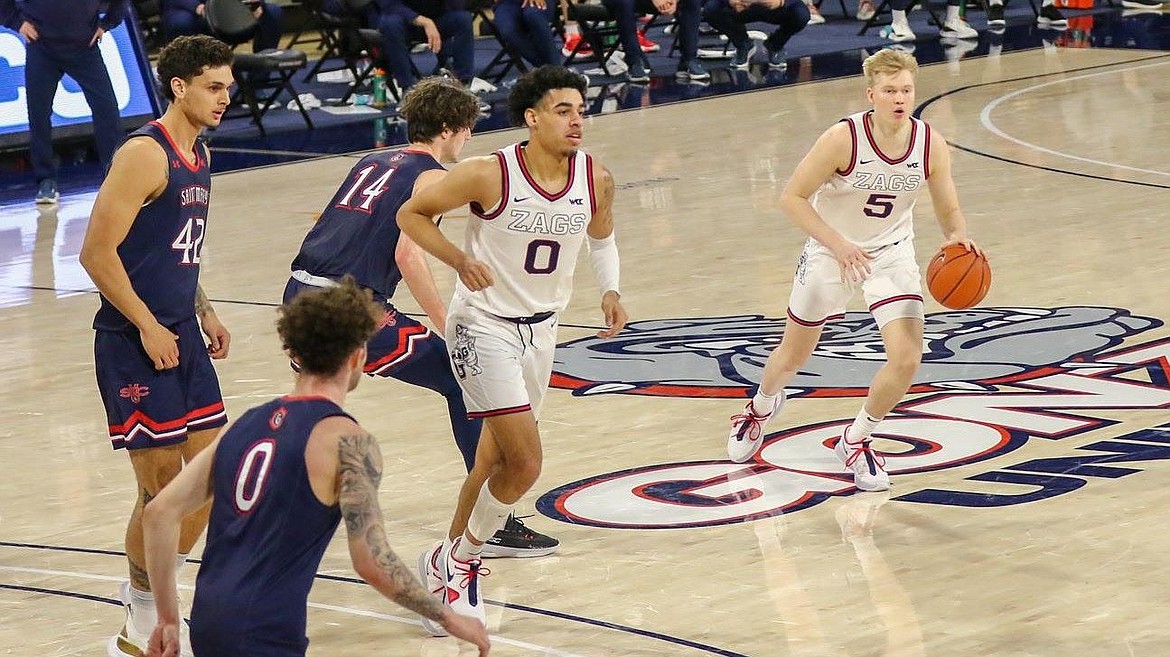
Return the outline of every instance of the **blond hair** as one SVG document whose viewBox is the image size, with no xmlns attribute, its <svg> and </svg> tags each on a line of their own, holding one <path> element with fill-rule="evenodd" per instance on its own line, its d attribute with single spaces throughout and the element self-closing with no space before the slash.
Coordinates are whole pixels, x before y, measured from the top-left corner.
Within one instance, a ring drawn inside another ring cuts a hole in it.
<svg viewBox="0 0 1170 657">
<path fill-rule="evenodd" d="M 883 49 L 865 59 L 863 63 L 863 71 L 869 86 L 873 87 L 877 75 L 882 74 L 894 75 L 903 70 L 908 70 L 912 75 L 916 75 L 919 67 L 915 58 L 910 54 L 903 51 L 888 49 Z"/>
</svg>

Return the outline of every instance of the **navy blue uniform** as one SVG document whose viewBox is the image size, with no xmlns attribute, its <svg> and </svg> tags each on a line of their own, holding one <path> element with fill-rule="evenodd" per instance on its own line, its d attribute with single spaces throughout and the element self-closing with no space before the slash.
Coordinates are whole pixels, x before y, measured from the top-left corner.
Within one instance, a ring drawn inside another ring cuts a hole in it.
<svg viewBox="0 0 1170 657">
<path fill-rule="evenodd" d="M 305 633 L 307 598 L 322 557 L 342 517 L 339 505 L 324 506 L 312 491 L 305 461 L 305 448 L 314 427 L 323 419 L 333 416 L 348 416 L 337 404 L 323 397 L 299 397 L 285 396 L 249 410 L 221 438 L 213 462 L 213 503 L 203 558 L 197 579 L 191 619 L 191 640 L 193 652 L 201 657 L 287 657 L 304 655 L 309 643 Z"/>
<path fill-rule="evenodd" d="M 165 150 L 169 163 L 167 185 L 159 196 L 142 207 L 117 251 L 136 294 L 142 299 L 159 323 L 178 334 L 179 367 L 158 372 L 142 347 L 137 328 L 103 296 L 95 320 L 95 361 L 98 386 L 106 411 L 114 447 L 142 448 L 184 442 L 188 431 L 214 428 L 226 424 L 226 416 L 217 379 L 195 316 L 195 299 L 210 196 L 210 172 L 205 146 L 197 142 L 194 163 L 190 153 L 181 153 L 161 123 L 150 122 L 130 136 L 151 138 Z"/>
<path fill-rule="evenodd" d="M 454 436 L 469 471 L 472 467 L 482 421 L 468 418 L 461 391 L 451 371 L 445 341 L 418 321 L 397 311 L 389 301 L 403 277 L 394 256 L 401 234 L 396 218 L 399 208 L 410 198 L 419 175 L 429 170 L 442 169 L 442 165 L 425 151 L 408 148 L 397 152 L 377 152 L 361 159 L 308 234 L 292 264 L 293 276 L 286 285 L 283 300 L 287 304 L 299 293 L 314 286 L 328 285 L 349 273 L 360 286 L 372 291 L 376 299 L 384 303 L 385 313 L 377 331 L 367 344 L 368 356 L 364 370 L 366 374 L 390 377 L 439 392 L 446 398 Z"/>
</svg>

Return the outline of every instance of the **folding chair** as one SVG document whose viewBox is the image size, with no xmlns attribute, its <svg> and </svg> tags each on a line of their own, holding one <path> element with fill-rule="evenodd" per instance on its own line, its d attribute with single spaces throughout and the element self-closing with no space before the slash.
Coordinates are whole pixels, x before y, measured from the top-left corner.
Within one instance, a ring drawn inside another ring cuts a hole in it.
<svg viewBox="0 0 1170 657">
<path fill-rule="evenodd" d="M 266 133 L 263 123 L 263 117 L 277 102 L 282 92 L 286 92 L 296 104 L 308 128 L 314 128 L 311 118 L 301 102 L 298 92 L 292 84 L 292 76 L 307 65 L 307 54 L 297 50 L 269 50 L 259 53 L 237 53 L 234 57 L 232 67 L 237 86 L 234 102 L 240 102 L 247 110 L 263 137 Z M 207 0 L 204 15 L 213 36 L 233 46 L 250 40 L 256 30 L 258 22 L 251 10 L 239 0 Z"/>
<path fill-rule="evenodd" d="M 136 16 L 143 43 L 149 52 L 157 52 L 165 43 L 163 31 L 160 0 L 133 0 L 132 8 Z"/>
<path fill-rule="evenodd" d="M 493 19 L 495 15 L 491 12 L 492 0 L 474 0 L 468 8 L 489 30 L 499 45 L 500 49 L 478 74 L 479 77 L 489 81 L 493 84 L 499 85 L 514 67 L 521 74 L 527 72 L 529 68 L 520 55 L 501 37 Z"/>
<path fill-rule="evenodd" d="M 603 71 L 610 76 L 615 75 L 609 71 L 607 64 L 612 55 L 620 46 L 620 31 L 613 16 L 604 5 L 570 1 L 567 6 L 567 19 L 577 22 L 582 38 L 562 63 L 565 67 L 571 64 L 587 43 L 597 58 Z M 632 57 L 645 57 L 640 50 L 636 53 L 626 53 L 627 61 Z M 659 15 L 656 11 L 651 14 L 652 23 Z M 605 45 L 608 40 L 611 45 Z"/>
</svg>

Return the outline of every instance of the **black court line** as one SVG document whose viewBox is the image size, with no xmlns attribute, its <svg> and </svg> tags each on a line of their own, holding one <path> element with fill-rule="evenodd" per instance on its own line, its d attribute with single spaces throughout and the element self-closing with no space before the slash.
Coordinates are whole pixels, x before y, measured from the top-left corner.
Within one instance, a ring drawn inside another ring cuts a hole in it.
<svg viewBox="0 0 1170 657">
<path fill-rule="evenodd" d="M 749 657 L 744 654 L 661 633 L 571 614 L 511 603 L 501 603 L 484 598 L 484 603 L 562 620 L 581 623 L 678 645 L 723 657 Z M 114 556 L 126 556 L 122 551 L 66 546 L 57 546 L 18 542 L 0 541 L 0 547 L 13 547 L 53 551 L 76 552 Z M 79 598 L 121 606 L 121 602 L 102 597 L 60 590 L 13 585 L 0 584 L 0 588 Z M 353 577 L 321 574 L 317 573 L 315 579 L 362 585 L 366 585 L 363 580 Z M 187 559 L 191 563 L 201 563 L 200 559 Z"/>
<path fill-rule="evenodd" d="M 61 293 L 90 294 L 98 294 L 98 290 L 88 289 L 77 289 L 59 288 L 51 286 L 23 285 L 7 286 L 14 289 L 23 289 Z M 244 300 L 210 298 L 209 301 L 213 303 L 259 307 L 276 308 L 280 307 L 282 303 Z M 605 328 L 600 326 L 565 323 L 559 323 L 561 327 L 601 331 Z M 426 318 L 425 313 L 413 313 L 401 312 L 408 317 Z"/>
<path fill-rule="evenodd" d="M 1014 82 L 1023 81 L 1120 66 L 1169 58 L 1170 54 L 1161 54 L 1122 61 L 1074 68 L 1062 71 L 1037 74 L 1001 80 L 965 85 L 936 95 L 928 99 L 917 107 L 914 112 L 915 118 L 921 118 L 921 114 L 932 104 L 942 99 L 968 90 Z M 948 139 L 948 145 L 964 152 L 1007 163 L 1040 170 L 1083 178 L 1128 184 L 1138 186 L 1165 189 L 1170 189 L 1170 185 L 1146 182 L 1122 178 L 1092 174 L 1055 167 L 1039 165 L 997 155 L 959 144 Z"/>
</svg>

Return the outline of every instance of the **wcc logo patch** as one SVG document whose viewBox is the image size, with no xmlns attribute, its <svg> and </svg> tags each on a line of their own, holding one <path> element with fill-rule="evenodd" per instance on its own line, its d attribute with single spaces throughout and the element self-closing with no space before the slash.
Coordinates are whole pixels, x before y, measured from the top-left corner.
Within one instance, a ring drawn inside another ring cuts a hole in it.
<svg viewBox="0 0 1170 657">
<path fill-rule="evenodd" d="M 1159 319 L 1132 315 L 1123 309 L 1080 306 L 1056 308 L 991 308 L 939 313 L 926 317 L 923 363 L 909 395 L 877 428 L 874 447 L 884 454 L 900 501 L 951 506 L 992 507 L 1025 503 L 1070 493 L 1094 481 L 1134 475 L 1146 461 L 1170 460 L 1170 338 L 1128 345 L 1132 337 L 1163 325 Z M 706 437 L 717 460 L 653 465 L 598 475 L 558 487 L 539 498 L 537 508 L 546 515 L 570 523 L 615 528 L 659 529 L 721 525 L 789 513 L 856 491 L 851 477 L 831 449 L 851 421 L 851 417 L 770 432 L 755 459 L 740 465 L 723 460 L 724 433 Z M 761 377 L 763 365 L 783 328 L 784 321 L 746 316 L 693 320 L 660 320 L 634 324 L 631 333 L 611 340 L 581 339 L 558 348 L 553 382 L 578 394 L 604 393 L 745 398 Z M 827 326 L 819 348 L 787 389 L 790 397 L 863 397 L 874 373 L 884 360 L 880 336 L 869 315 L 853 313 Z M 913 473 L 954 468 L 1022 452 L 1035 440 L 1068 446 L 1062 455 L 1033 458 L 1023 452 L 955 485 L 956 490 L 914 487 Z M 1118 423 L 1118 412 L 1128 420 L 1148 418 L 1149 427 L 1109 437 L 1100 434 Z M 783 414 L 773 426 L 784 427 Z"/>
</svg>

